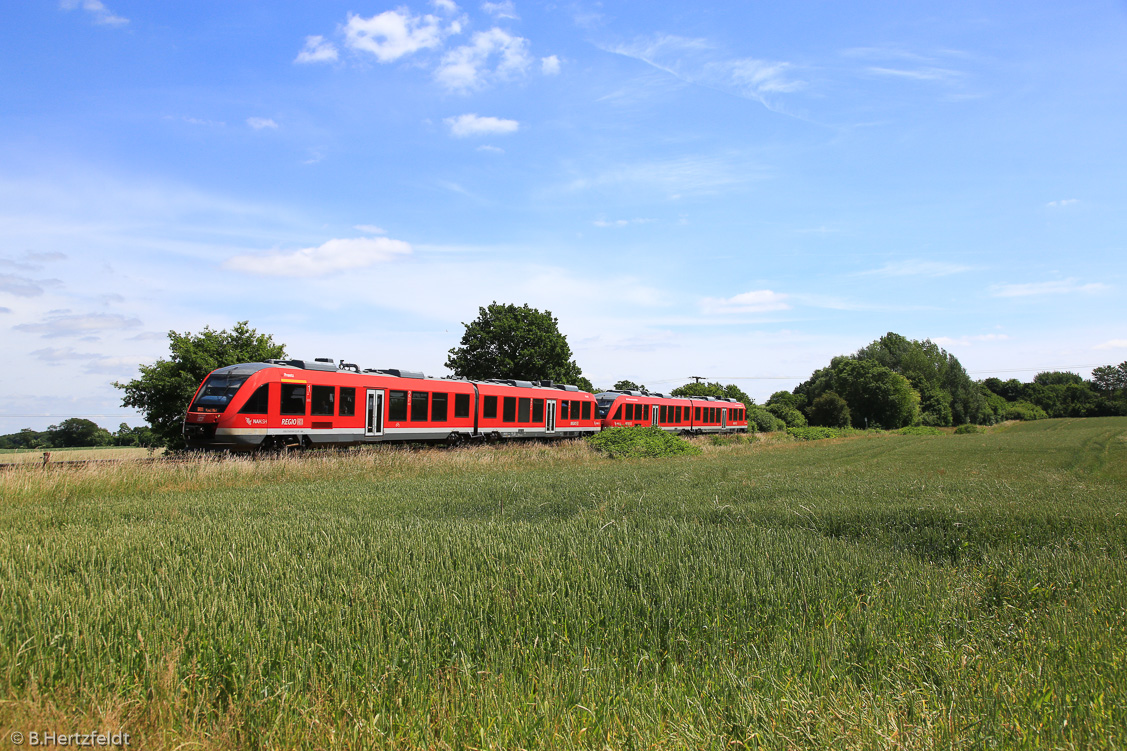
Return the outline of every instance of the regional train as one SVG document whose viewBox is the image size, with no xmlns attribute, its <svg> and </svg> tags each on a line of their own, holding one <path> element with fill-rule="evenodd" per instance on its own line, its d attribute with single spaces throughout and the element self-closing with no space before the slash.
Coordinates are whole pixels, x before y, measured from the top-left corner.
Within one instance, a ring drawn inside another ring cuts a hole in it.
<svg viewBox="0 0 1127 751">
<path fill-rule="evenodd" d="M 209 374 L 194 394 L 184 420 L 184 435 L 189 448 L 242 452 L 289 448 L 339 447 L 388 442 L 441 442 L 452 445 L 471 440 L 580 437 L 618 426 L 652 425 L 672 433 L 689 434 L 747 432 L 747 407 L 737 400 L 711 397 L 673 397 L 641 391 L 608 391 L 592 395 L 572 385 L 505 379 L 474 381 L 455 377 L 435 378 L 417 372 L 394 369 L 361 369 L 354 364 L 319 358 L 312 360 L 271 360 L 220 367 Z"/>
</svg>

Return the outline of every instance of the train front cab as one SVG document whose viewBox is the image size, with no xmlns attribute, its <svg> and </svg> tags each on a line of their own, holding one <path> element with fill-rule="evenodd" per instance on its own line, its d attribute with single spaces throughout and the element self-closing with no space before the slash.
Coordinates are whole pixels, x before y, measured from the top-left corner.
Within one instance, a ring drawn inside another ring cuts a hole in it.
<svg viewBox="0 0 1127 751">
<path fill-rule="evenodd" d="M 240 451 L 253 450 L 261 444 L 267 433 L 267 420 L 266 411 L 269 374 L 262 371 L 279 367 L 269 363 L 243 363 L 217 369 L 207 376 L 194 395 L 184 419 L 183 434 L 190 449 L 214 449 Z M 228 422 L 224 416 L 233 413 L 246 415 L 247 429 L 234 431 L 222 424 Z"/>
</svg>

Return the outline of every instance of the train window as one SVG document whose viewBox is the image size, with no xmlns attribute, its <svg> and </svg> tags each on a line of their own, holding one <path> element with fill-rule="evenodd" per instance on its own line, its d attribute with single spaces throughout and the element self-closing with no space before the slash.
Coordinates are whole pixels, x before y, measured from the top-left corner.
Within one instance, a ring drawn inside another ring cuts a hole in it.
<svg viewBox="0 0 1127 751">
<path fill-rule="evenodd" d="M 570 401 L 570 411 L 571 417 L 568 419 L 574 420 L 578 420 L 580 414 L 579 401 Z"/>
<path fill-rule="evenodd" d="M 582 420 L 590 420 L 592 413 L 591 409 L 592 407 L 592 403 L 588 401 L 584 401 L 581 408 Z"/>
<path fill-rule="evenodd" d="M 411 392 L 411 421 L 416 422 L 426 422 L 428 418 L 429 392 Z"/>
<path fill-rule="evenodd" d="M 401 391 L 393 390 L 388 392 L 388 421 L 405 421 L 407 418 L 407 391 Z"/>
<path fill-rule="evenodd" d="M 503 409 L 502 420 L 509 423 L 516 422 L 516 397 L 508 396 L 503 397 Z"/>
<path fill-rule="evenodd" d="M 634 420 L 634 409 L 635 405 L 631 403 L 627 403 L 625 406 L 625 420 Z"/>
<path fill-rule="evenodd" d="M 648 422 L 650 419 L 650 405 L 646 404 L 644 407 L 644 413 L 643 420 Z"/>
<path fill-rule="evenodd" d="M 310 411 L 311 415 L 330 416 L 334 415 L 335 411 L 335 388 L 330 386 L 315 385 L 311 387 L 311 406 Z"/>
<path fill-rule="evenodd" d="M 659 419 L 659 423 L 663 424 L 667 422 L 667 405 L 660 405 Z"/>
<path fill-rule="evenodd" d="M 709 421 L 713 423 L 718 422 L 718 408 L 712 407 L 708 409 L 710 414 Z"/>
<path fill-rule="evenodd" d="M 498 397 L 488 395 L 483 397 L 482 417 L 486 419 L 495 419 L 497 416 L 497 403 Z"/>
<path fill-rule="evenodd" d="M 341 387 L 339 397 L 339 416 L 353 416 L 355 413 L 355 387 Z"/>
<path fill-rule="evenodd" d="M 431 420 L 437 422 L 444 422 L 447 420 L 448 406 L 448 394 L 444 393 L 435 393 L 432 398 L 431 411 Z"/>
<path fill-rule="evenodd" d="M 532 404 L 532 423 L 543 423 L 544 419 L 544 399 L 533 399 Z"/>
<path fill-rule="evenodd" d="M 455 394 L 454 413 L 454 418 L 470 418 L 470 398 L 469 394 Z"/>
<path fill-rule="evenodd" d="M 569 420 L 569 410 L 568 406 L 569 402 L 566 400 L 560 400 L 559 405 L 559 420 Z"/>
<path fill-rule="evenodd" d="M 615 420 L 619 420 L 621 417 L 622 408 L 621 405 L 615 410 L 613 417 L 610 419 Z"/>
<path fill-rule="evenodd" d="M 694 414 L 694 418 L 696 422 L 701 422 L 701 407 L 695 407 Z"/>
<path fill-rule="evenodd" d="M 261 415 L 268 414 L 268 398 L 269 384 L 264 384 L 256 390 L 239 411 L 240 414 L 257 414 Z"/>
<path fill-rule="evenodd" d="M 306 387 L 304 384 L 297 384 L 283 383 L 281 387 L 281 397 L 280 414 L 287 415 L 305 415 Z"/>
<path fill-rule="evenodd" d="M 675 422 L 680 423 L 682 422 L 682 406 L 676 406 L 675 411 Z"/>
<path fill-rule="evenodd" d="M 517 422 L 526 423 L 530 421 L 531 398 L 520 398 L 518 401 L 518 413 Z"/>
</svg>

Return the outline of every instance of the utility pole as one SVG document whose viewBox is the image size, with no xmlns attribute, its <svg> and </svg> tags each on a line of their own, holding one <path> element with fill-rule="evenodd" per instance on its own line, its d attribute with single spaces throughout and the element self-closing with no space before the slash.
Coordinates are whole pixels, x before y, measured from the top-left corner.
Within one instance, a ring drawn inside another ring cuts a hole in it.
<svg viewBox="0 0 1127 751">
<path fill-rule="evenodd" d="M 699 384 L 705 377 L 697 376 L 690 376 L 690 378 L 694 379 L 695 383 Z"/>
</svg>

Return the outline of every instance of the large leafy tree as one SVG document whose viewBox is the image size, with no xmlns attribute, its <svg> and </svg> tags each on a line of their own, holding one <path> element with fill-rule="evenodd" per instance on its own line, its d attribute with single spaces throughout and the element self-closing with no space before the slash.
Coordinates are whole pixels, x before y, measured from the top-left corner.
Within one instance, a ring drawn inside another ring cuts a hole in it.
<svg viewBox="0 0 1127 751">
<path fill-rule="evenodd" d="M 858 360 L 871 360 L 907 378 L 922 397 L 921 408 L 923 423 L 933 425 L 945 425 L 981 422 L 988 410 L 980 390 L 956 358 L 928 339 L 922 341 L 910 340 L 900 334 L 889 333 L 861 349 L 852 358 Z"/>
<path fill-rule="evenodd" d="M 872 359 L 855 359 L 851 357 L 840 356 L 833 358 L 829 367 L 815 371 L 809 379 L 795 389 L 795 393 L 805 397 L 810 406 L 827 392 L 834 392 L 846 402 L 852 425 L 859 428 L 870 427 L 897 428 L 913 424 L 919 416 L 920 396 L 906 377 Z"/>
<path fill-rule="evenodd" d="M 566 337 L 559 331 L 557 319 L 548 311 L 541 311 L 526 305 L 499 304 L 494 302 L 488 306 L 479 308 L 478 318 L 467 324 L 459 346 L 450 350 L 446 365 L 455 375 L 475 380 L 502 378 L 525 380 L 545 380 L 576 385 L 585 390 L 592 388 L 573 358 Z"/>
<path fill-rule="evenodd" d="M 123 405 L 140 410 L 156 435 L 166 446 L 182 447 L 182 421 L 190 399 L 207 374 L 217 368 L 233 364 L 285 358 L 284 344 L 275 343 L 270 335 L 260 334 L 249 326 L 247 321 L 240 321 L 230 330 L 216 330 L 206 327 L 198 334 L 169 332 L 170 359 L 161 358 L 151 365 L 139 365 L 140 377 L 126 383 L 115 382 L 114 386 L 124 391 Z"/>
</svg>

